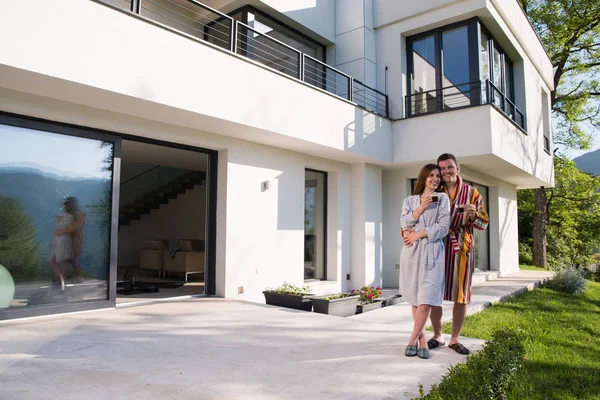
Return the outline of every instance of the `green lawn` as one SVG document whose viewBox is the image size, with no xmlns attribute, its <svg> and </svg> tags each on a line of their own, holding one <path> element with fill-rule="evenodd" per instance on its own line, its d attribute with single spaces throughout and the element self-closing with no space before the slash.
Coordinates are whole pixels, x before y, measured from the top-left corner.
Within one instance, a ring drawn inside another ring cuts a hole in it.
<svg viewBox="0 0 600 400">
<path fill-rule="evenodd" d="M 522 270 L 527 270 L 542 271 L 546 271 L 546 269 L 542 267 L 538 267 L 531 265 L 519 265 L 519 269 Z"/>
<path fill-rule="evenodd" d="M 489 339 L 493 330 L 509 327 L 522 329 L 528 338 L 526 359 L 524 369 L 520 374 L 509 399 L 519 400 L 526 399 L 600 399 L 600 283 L 588 282 L 588 288 L 582 296 L 574 296 L 543 288 L 528 292 L 507 301 L 495 304 L 481 313 L 468 317 L 462 332 L 463 336 Z M 444 324 L 445 334 L 450 334 L 450 324 Z"/>
</svg>

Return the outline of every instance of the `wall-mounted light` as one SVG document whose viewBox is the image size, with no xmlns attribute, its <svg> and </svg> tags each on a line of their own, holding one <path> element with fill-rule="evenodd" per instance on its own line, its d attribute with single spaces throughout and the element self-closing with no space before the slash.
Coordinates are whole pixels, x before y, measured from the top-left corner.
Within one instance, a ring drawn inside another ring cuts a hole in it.
<svg viewBox="0 0 600 400">
<path fill-rule="evenodd" d="M 270 180 L 266 180 L 261 183 L 262 191 L 270 190 L 271 186 L 271 184 Z"/>
</svg>

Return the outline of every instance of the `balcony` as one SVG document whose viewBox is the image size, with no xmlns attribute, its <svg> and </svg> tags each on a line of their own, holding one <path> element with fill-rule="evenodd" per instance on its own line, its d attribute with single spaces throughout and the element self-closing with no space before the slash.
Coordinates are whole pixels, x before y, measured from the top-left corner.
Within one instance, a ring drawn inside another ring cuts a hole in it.
<svg viewBox="0 0 600 400">
<path fill-rule="evenodd" d="M 438 89 L 416 93 L 412 95 L 406 96 L 406 103 L 407 117 L 431 114 L 488 104 L 493 106 L 500 111 L 515 124 L 525 133 L 527 133 L 525 116 L 505 94 L 501 91 L 490 81 L 487 80 L 483 82 L 479 81 L 446 87 Z"/>
<path fill-rule="evenodd" d="M 98 0 L 102 2 L 121 9 L 153 23 L 217 47 L 224 51 L 236 54 L 285 75 L 303 82 L 317 89 L 351 102 L 357 106 L 366 110 L 385 117 L 389 117 L 388 96 L 340 71 L 265 33 L 251 27 L 231 17 L 194 0 Z"/>
</svg>

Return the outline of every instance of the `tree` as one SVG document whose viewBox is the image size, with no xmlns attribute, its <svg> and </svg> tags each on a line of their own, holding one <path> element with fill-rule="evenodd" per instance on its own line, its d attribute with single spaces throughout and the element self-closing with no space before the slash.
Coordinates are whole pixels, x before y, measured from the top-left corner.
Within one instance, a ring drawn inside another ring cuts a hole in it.
<svg viewBox="0 0 600 400">
<path fill-rule="evenodd" d="M 599 82 L 600 70 L 600 2 L 596 0 L 520 0 L 522 6 L 550 56 L 554 69 L 554 89 L 551 93 L 551 105 L 556 128 L 553 137 L 554 143 L 562 146 L 566 149 L 589 149 L 593 137 L 584 129 L 585 125 L 593 130 L 600 129 L 600 86 Z M 533 202 L 537 207 L 532 212 L 532 226 L 535 228 L 532 233 L 533 265 L 546 266 L 547 227 L 549 214 L 548 209 L 552 207 L 553 198 L 549 193 L 549 189 L 540 188 L 535 190 Z M 563 171 L 556 169 L 555 176 Z"/>
<path fill-rule="evenodd" d="M 21 205 L 15 198 L 4 196 L 0 196 L 0 263 L 6 267 L 15 280 L 29 280 L 37 276 L 39 264 L 39 246 L 36 240 L 36 236 L 37 232 L 31 223 L 30 219 L 24 211 Z"/>
<path fill-rule="evenodd" d="M 548 262 L 551 266 L 572 265 L 586 265 L 592 262 L 594 252 L 600 245 L 600 181 L 600 177 L 580 171 L 573 161 L 563 156 L 555 156 L 555 172 L 556 176 L 555 187 L 543 191 L 547 195 L 544 218 L 547 222 L 547 241 L 552 244 L 548 247 Z M 536 212 L 535 191 L 531 190 L 523 190 L 518 192 L 519 214 L 519 237 L 521 244 L 530 245 L 536 229 L 534 216 Z"/>
</svg>

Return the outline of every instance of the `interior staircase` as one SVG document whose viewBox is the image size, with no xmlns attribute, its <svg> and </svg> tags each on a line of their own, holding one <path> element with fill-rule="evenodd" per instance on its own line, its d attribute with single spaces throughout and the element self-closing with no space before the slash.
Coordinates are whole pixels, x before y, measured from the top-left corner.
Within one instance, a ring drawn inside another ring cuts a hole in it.
<svg viewBox="0 0 600 400">
<path fill-rule="evenodd" d="M 119 226 L 130 225 L 133 220 L 140 220 L 143 215 L 149 214 L 153 210 L 159 209 L 162 204 L 168 204 L 171 199 L 175 199 L 180 195 L 200 184 L 204 183 L 206 179 L 206 172 L 196 171 L 190 171 L 149 193 L 147 193 L 133 202 L 124 206 L 119 213 Z"/>
</svg>

